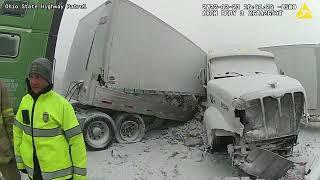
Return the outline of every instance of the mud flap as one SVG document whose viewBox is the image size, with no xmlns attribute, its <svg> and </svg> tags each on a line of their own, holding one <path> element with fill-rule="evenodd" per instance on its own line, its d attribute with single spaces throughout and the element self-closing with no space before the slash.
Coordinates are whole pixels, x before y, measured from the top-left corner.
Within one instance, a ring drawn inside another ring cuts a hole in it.
<svg viewBox="0 0 320 180">
<path fill-rule="evenodd" d="M 284 176 L 286 173 L 294 164 L 293 162 L 283 157 L 265 149 L 256 148 L 251 151 L 248 151 L 246 156 L 234 157 L 233 159 L 234 165 L 241 169 L 246 173 L 250 175 L 254 176 L 258 178 L 263 178 L 269 180 L 278 179 Z"/>
</svg>

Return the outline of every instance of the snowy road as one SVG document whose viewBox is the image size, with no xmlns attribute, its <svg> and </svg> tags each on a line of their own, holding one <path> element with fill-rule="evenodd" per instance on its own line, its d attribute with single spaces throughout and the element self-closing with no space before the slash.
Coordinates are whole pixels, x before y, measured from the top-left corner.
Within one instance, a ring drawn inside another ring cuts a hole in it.
<svg viewBox="0 0 320 180">
<path fill-rule="evenodd" d="M 182 142 L 171 140 L 178 137 L 174 130 L 186 131 L 178 136 L 185 135 L 187 131 L 191 134 L 197 134 L 194 132 L 199 131 L 199 127 L 183 128 L 186 126 L 180 126 L 181 128 L 169 128 L 169 130 L 155 130 L 147 134 L 145 138 L 142 142 L 131 144 L 122 144 L 114 143 L 108 150 L 93 152 L 88 152 L 88 179 L 91 180 L 211 180 L 222 179 L 221 177 L 232 177 L 241 175 L 238 169 L 232 167 L 230 159 L 226 155 L 205 153 L 204 146 L 196 147 L 191 147 L 185 146 Z M 316 154 L 320 155 L 320 123 L 313 123 L 307 127 L 302 127 L 298 140 L 298 144 L 294 149 L 294 156 L 290 158 L 296 162 L 312 161 Z M 286 180 L 298 180 L 302 178 L 292 175 L 281 179 Z M 315 174 L 320 174 L 320 172 Z"/>
<path fill-rule="evenodd" d="M 149 137 L 143 142 L 132 144 L 115 144 L 107 150 L 98 152 L 88 152 L 88 165 L 89 179 L 99 180 L 106 179 L 137 180 L 174 180 L 172 179 L 183 180 L 207 180 L 211 177 L 226 176 L 232 175 L 232 172 L 236 173 L 236 169 L 230 166 L 230 161 L 228 157 L 224 155 L 214 155 L 204 152 L 202 148 L 184 146 L 182 143 L 175 144 L 171 144 L 161 137 L 161 132 L 153 132 L 152 134 L 148 134 Z"/>
<path fill-rule="evenodd" d="M 239 176 L 239 171 L 231 166 L 231 162 L 227 156 L 207 153 L 203 151 L 203 147 L 187 147 L 181 142 L 170 143 L 168 140 L 168 134 L 163 135 L 163 131 L 159 130 L 147 134 L 143 142 L 132 144 L 115 144 L 107 150 L 98 152 L 88 152 L 88 179 L 97 180 L 113 179 L 126 180 L 201 180 L 206 180 L 221 179 L 221 177 Z M 320 154 L 320 123 L 314 123 L 309 126 L 302 128 L 298 141 L 298 145 L 294 148 L 294 155 L 291 159 L 297 162 L 303 162 L 307 160 L 313 160 L 315 154 Z M 301 179 L 296 176 L 291 175 L 284 179 L 288 180 Z"/>
</svg>

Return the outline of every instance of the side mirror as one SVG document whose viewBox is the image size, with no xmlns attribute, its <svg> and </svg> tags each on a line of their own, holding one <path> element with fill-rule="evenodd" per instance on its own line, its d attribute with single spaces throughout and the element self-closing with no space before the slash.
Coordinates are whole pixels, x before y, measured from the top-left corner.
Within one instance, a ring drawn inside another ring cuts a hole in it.
<svg viewBox="0 0 320 180">
<path fill-rule="evenodd" d="M 201 68 L 199 74 L 198 75 L 198 79 L 200 80 L 201 86 L 202 84 L 205 88 L 206 86 L 206 72 L 204 68 Z"/>
<path fill-rule="evenodd" d="M 305 113 L 304 113 L 302 117 L 301 122 L 305 125 L 309 125 L 310 123 L 310 115 Z"/>
</svg>

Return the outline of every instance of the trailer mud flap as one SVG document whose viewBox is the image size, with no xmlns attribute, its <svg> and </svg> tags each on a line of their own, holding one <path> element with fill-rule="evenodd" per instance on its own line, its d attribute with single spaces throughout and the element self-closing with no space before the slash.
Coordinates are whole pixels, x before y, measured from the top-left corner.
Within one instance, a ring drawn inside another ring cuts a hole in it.
<svg viewBox="0 0 320 180">
<path fill-rule="evenodd" d="M 294 164 L 293 162 L 285 158 L 270 151 L 263 149 L 257 148 L 251 151 L 248 151 L 246 156 L 240 156 L 243 158 L 235 158 L 233 159 L 234 165 L 238 167 L 248 174 L 254 176 L 258 178 L 263 178 L 268 180 L 277 179 L 278 179 L 285 175 L 286 173 Z"/>
</svg>

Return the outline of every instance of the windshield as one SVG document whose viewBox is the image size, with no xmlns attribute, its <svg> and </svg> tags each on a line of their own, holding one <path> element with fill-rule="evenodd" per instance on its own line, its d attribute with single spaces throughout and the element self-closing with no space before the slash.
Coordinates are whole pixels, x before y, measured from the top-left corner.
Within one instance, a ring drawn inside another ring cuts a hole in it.
<svg viewBox="0 0 320 180">
<path fill-rule="evenodd" d="M 277 67 L 273 59 L 273 58 L 261 56 L 232 56 L 230 57 L 222 57 L 211 59 L 211 79 L 225 77 L 232 77 L 241 76 L 254 73 L 257 74 L 262 73 L 275 74 L 279 74 L 278 71 Z"/>
</svg>

